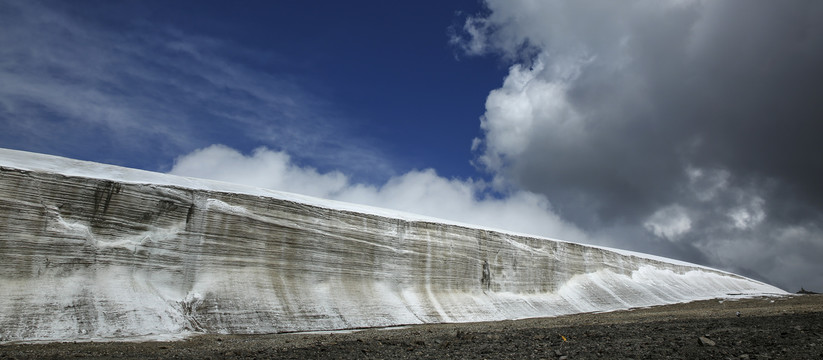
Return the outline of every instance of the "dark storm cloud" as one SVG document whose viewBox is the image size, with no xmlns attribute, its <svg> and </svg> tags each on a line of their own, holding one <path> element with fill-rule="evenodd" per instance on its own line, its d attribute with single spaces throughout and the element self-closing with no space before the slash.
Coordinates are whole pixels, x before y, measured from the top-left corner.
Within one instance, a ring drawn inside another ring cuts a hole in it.
<svg viewBox="0 0 823 360">
<path fill-rule="evenodd" d="M 726 1 L 544 2 L 539 3 L 488 1 L 489 15 L 468 20 L 464 42 L 467 52 L 504 54 L 507 59 L 524 47 L 540 52 L 529 65 L 514 65 L 503 87 L 490 93 L 483 121 L 484 138 L 476 141 L 477 163 L 514 185 L 545 194 L 562 215 L 592 232 L 620 240 L 604 240 L 640 250 L 656 248 L 659 253 L 758 275 L 784 286 L 797 285 L 791 275 L 778 269 L 795 259 L 807 264 L 807 249 L 822 253 L 820 223 L 823 213 L 823 141 L 823 21 L 823 3 L 816 1 Z M 743 247 L 763 251 L 746 257 L 734 255 Z M 806 280 L 823 274 L 818 266 Z M 747 265 L 746 261 L 764 261 L 758 265 Z M 813 282 L 823 288 L 823 279 Z"/>
</svg>

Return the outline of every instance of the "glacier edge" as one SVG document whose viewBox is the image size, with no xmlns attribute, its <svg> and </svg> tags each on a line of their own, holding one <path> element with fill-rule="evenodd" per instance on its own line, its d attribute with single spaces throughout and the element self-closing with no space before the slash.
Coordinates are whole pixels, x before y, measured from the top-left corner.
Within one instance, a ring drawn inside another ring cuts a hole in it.
<svg viewBox="0 0 823 360">
<path fill-rule="evenodd" d="M 629 308 L 720 297 L 732 293 L 755 294 L 784 294 L 781 289 L 737 275 L 691 264 L 639 254 L 505 232 L 270 191 L 9 150 L 0 150 L 0 268 L 0 342 L 37 340 L 58 341 L 101 338 L 114 339 L 152 335 L 165 336 L 192 332 L 245 333 L 327 330 L 442 322 L 488 321 Z"/>
</svg>

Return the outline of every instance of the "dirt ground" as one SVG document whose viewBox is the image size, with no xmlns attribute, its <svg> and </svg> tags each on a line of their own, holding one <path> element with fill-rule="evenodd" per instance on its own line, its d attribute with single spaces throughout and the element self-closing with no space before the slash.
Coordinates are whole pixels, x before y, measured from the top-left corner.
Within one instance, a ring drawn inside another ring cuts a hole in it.
<svg viewBox="0 0 823 360">
<path fill-rule="evenodd" d="M 793 296 L 731 300 L 708 300 L 689 303 L 595 314 L 581 314 L 550 318 L 541 318 L 499 322 L 423 325 L 385 329 L 371 329 L 346 333 L 305 333 L 258 335 L 204 335 L 174 342 L 117 342 L 18 344 L 0 346 L 0 359 L 128 358 L 137 359 L 301 359 L 337 358 L 342 359 L 606 359 L 823 359 L 823 295 L 791 295 Z"/>
</svg>

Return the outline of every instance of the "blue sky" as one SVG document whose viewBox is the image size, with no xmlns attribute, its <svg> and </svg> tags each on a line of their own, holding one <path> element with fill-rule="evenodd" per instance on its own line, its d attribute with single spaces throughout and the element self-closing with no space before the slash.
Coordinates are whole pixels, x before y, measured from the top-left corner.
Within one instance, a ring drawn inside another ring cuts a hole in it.
<svg viewBox="0 0 823 360">
<path fill-rule="evenodd" d="M 148 120 L 135 115 L 129 122 L 158 122 L 163 131 L 176 131 L 182 139 L 167 141 L 162 137 L 146 136 L 150 144 L 95 143 L 85 138 L 33 142 L 8 133 L 4 140 L 7 146 L 156 170 L 168 170 L 175 156 L 218 142 L 248 153 L 259 146 L 288 150 L 298 161 L 324 169 L 339 169 L 366 182 L 385 181 L 387 177 L 410 169 L 432 167 L 447 176 L 472 176 L 470 141 L 479 134 L 478 119 L 482 114 L 484 98 L 506 73 L 506 64 L 491 58 L 460 59 L 459 49 L 449 44 L 449 28 L 461 24 L 460 12 L 477 12 L 481 5 L 475 1 L 416 4 L 373 1 L 351 6 L 336 2 L 317 4 L 306 2 L 248 2 L 241 5 L 225 2 L 82 1 L 73 3 L 49 2 L 34 4 L 9 3 L 8 15 L 28 22 L 18 26 L 31 28 L 19 37 L 38 37 L 36 43 L 57 57 L 65 56 L 78 63 L 45 62 L 27 67 L 33 72 L 40 68 L 52 70 L 54 80 L 72 82 L 77 71 L 99 71 L 65 87 L 99 90 L 114 103 L 126 102 L 168 109 L 172 114 Z M 368 152 L 370 157 L 380 157 L 378 168 L 363 168 L 355 154 L 348 161 L 321 154 L 325 151 Z M 248 99 L 248 86 L 295 103 L 287 110 L 263 99 Z M 263 137 L 254 126 L 277 127 L 285 121 L 294 133 L 267 129 L 305 140 Z M 66 127 L 54 128 L 53 132 L 70 132 L 74 124 L 58 114 L 52 121 L 66 121 Z M 40 23 L 49 23 L 44 13 L 61 19 L 41 28 Z M 172 84 L 161 84 L 150 76 L 168 77 Z M 230 76 L 232 83 L 221 89 L 221 76 Z M 221 97 L 215 103 L 195 97 Z M 310 149 L 296 142 L 316 141 Z M 238 72 L 240 76 L 215 73 L 219 71 Z M 254 122 L 247 117 L 257 111 Z"/>
<path fill-rule="evenodd" d="M 792 290 L 804 287 L 823 291 L 823 187 L 820 96 L 823 92 L 823 4 L 814 1 L 708 0 L 551 1 L 504 0 L 415 2 L 363 1 L 344 2 L 252 1 L 0 1 L 0 146 L 175 174 L 210 178 L 389 208 L 538 235 L 640 251 L 726 269 Z"/>
<path fill-rule="evenodd" d="M 330 119 L 335 122 L 346 123 L 347 130 L 361 134 L 362 140 L 378 148 L 399 171 L 415 168 L 433 167 L 445 174 L 455 176 L 473 176 L 473 168 L 469 165 L 471 140 L 478 134 L 477 120 L 483 111 L 483 98 L 505 73 L 506 67 L 493 59 L 469 59 L 457 62 L 458 50 L 448 43 L 448 27 L 461 24 L 460 11 L 476 12 L 481 8 L 477 1 L 451 2 L 434 2 L 425 5 L 403 2 L 368 1 L 355 6 L 337 2 L 315 4 L 308 2 L 260 2 L 254 5 L 238 6 L 223 2 L 203 4 L 177 4 L 182 11 L 164 11 L 159 20 L 188 32 L 220 39 L 231 39 L 233 45 L 268 53 L 274 61 L 240 60 L 250 67 L 278 76 L 285 75 L 292 78 L 305 91 L 322 98 L 341 120 Z M 191 12 L 182 9 L 196 9 Z"/>
</svg>

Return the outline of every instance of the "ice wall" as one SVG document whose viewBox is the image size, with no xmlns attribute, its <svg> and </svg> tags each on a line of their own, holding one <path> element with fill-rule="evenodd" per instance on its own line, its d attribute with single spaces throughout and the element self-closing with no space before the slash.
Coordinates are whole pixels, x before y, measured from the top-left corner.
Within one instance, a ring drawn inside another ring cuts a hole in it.
<svg viewBox="0 0 823 360">
<path fill-rule="evenodd" d="M 114 338 L 194 332 L 253 333 L 338 329 L 424 323 L 498 320 L 618 309 L 724 296 L 730 293 L 783 293 L 777 288 L 736 275 L 692 265 L 570 243 L 386 213 L 262 190 L 231 192 L 214 190 L 232 186 L 28 153 L 1 150 L 0 155 L 0 342 L 27 340 L 61 340 Z M 179 184 L 211 184 L 188 187 Z"/>
</svg>

